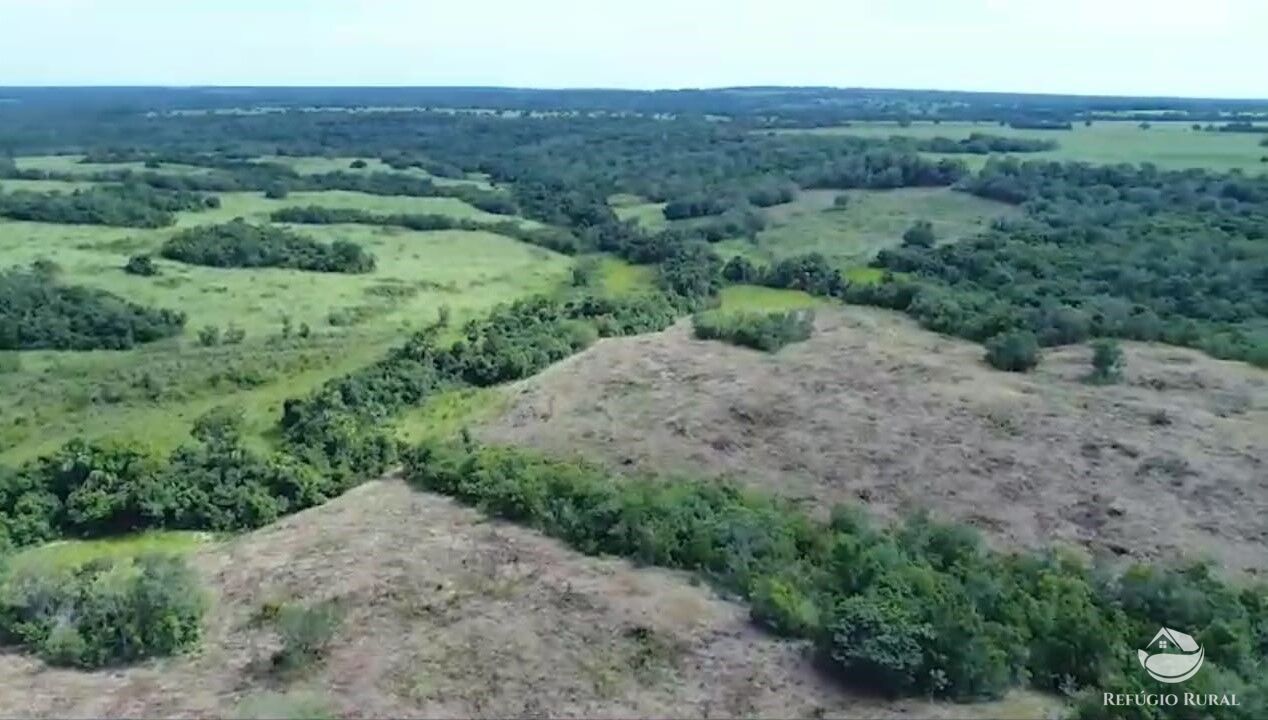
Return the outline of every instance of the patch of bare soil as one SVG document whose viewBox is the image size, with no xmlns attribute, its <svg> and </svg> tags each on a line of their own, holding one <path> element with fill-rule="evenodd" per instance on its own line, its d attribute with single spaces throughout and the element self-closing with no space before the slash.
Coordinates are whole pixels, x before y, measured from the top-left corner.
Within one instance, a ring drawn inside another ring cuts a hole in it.
<svg viewBox="0 0 1268 720">
<path fill-rule="evenodd" d="M 1054 542 L 1082 544 L 1097 553 L 1157 559 L 1210 558 L 1232 573 L 1263 573 L 1268 564 L 1268 372 L 1169 346 L 1127 343 L 1125 381 L 1111 386 L 1088 385 L 1089 348 L 1071 347 L 1049 351 L 1039 369 L 1027 375 L 998 372 L 983 364 L 981 346 L 927 332 L 897 314 L 854 307 L 821 312 L 816 335 L 773 356 L 691 337 L 688 322 L 656 335 L 609 340 L 509 389 L 512 398 L 504 415 L 481 433 L 485 439 L 595 456 L 619 468 L 730 477 L 801 500 L 817 511 L 838 502 L 860 502 L 886 518 L 919 506 L 979 527 L 1001 547 L 1046 547 Z"/>
<path fill-rule="evenodd" d="M 345 718 L 454 717 L 641 717 L 808 716 L 889 717 L 1039 716 L 1046 702 L 1028 694 L 980 706 L 942 705 L 918 701 L 887 702 L 850 695 L 812 668 L 804 647 L 768 636 L 751 626 L 743 609 L 680 575 L 582 556 L 530 531 L 495 522 L 437 496 L 411 490 L 398 480 L 370 482 L 341 498 L 245 536 L 202 550 L 195 560 L 216 599 L 202 647 L 192 655 L 123 669 L 89 672 L 47 668 L 39 661 L 16 655 L 0 655 L 0 715 L 7 717 L 231 717 L 267 693 L 301 695 Z M 347 611 L 323 662 L 302 677 L 280 678 L 268 668 L 279 643 L 275 629 L 258 618 L 266 603 L 338 601 Z"/>
</svg>

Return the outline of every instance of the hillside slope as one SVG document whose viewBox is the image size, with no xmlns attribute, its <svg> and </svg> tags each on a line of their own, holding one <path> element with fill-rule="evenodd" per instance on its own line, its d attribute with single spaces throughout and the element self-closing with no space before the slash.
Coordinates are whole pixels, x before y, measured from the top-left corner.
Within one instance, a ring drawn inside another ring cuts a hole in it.
<svg viewBox="0 0 1268 720">
<path fill-rule="evenodd" d="M 1051 350 L 1037 371 L 1026 375 L 998 372 L 984 365 L 980 346 L 931 333 L 890 312 L 851 307 L 820 312 L 816 336 L 773 355 L 690 338 L 689 322 L 659 334 L 606 341 L 510 389 L 506 412 L 481 433 L 486 440 L 536 445 L 554 452 L 581 452 L 623 469 L 733 477 L 804 501 L 809 508 L 822 512 L 836 502 L 860 502 L 884 518 L 919 507 L 978 526 L 1000 546 L 1046 547 L 1055 541 L 1083 545 L 1108 555 L 1166 559 L 1211 557 L 1231 573 L 1259 573 L 1268 567 L 1268 373 L 1240 363 L 1218 361 L 1191 350 L 1126 343 L 1127 375 L 1121 385 L 1087 385 L 1090 351 L 1085 346 Z"/>
<path fill-rule="evenodd" d="M 721 599 L 682 575 L 581 556 L 525 529 L 484 521 L 479 514 L 393 480 L 371 482 L 338 499 L 260 530 L 204 549 L 194 558 L 216 598 L 204 644 L 196 654 L 124 669 L 90 672 L 46 668 L 39 660 L 0 654 L 0 707 L 5 715 L 28 717 L 231 717 L 269 693 L 303 697 L 339 717 L 510 717 L 514 716 L 663 717 L 743 716 L 964 717 L 966 706 L 907 701 L 889 703 L 850 695 L 815 672 L 801 646 L 769 637 L 750 625 L 743 607 Z M 337 600 L 347 609 L 325 663 L 302 678 L 282 678 L 269 671 L 269 658 L 279 645 L 276 633 L 258 618 L 265 603 Z M 1023 694 L 1004 702 L 971 707 L 971 713 L 992 716 L 1038 715 L 1044 701 Z"/>
</svg>

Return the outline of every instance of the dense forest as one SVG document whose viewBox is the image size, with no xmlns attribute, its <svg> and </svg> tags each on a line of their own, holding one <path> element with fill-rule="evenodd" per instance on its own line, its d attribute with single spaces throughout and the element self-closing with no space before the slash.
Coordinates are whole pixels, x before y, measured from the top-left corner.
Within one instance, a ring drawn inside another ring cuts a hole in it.
<svg viewBox="0 0 1268 720">
<path fill-rule="evenodd" d="M 53 272 L 37 269 L 11 269 L 0 273 L 0 350 L 54 349 L 71 350 L 122 349 L 176 335 L 182 331 L 185 321 L 184 313 L 140 306 L 105 291 L 60 283 Z"/>
<path fill-rule="evenodd" d="M 366 273 L 375 270 L 375 259 L 358 244 L 347 241 L 338 241 L 326 244 L 279 227 L 252 224 L 239 219 L 226 223 L 192 228 L 178 232 L 163 244 L 160 253 L 163 257 L 187 263 L 215 267 L 277 267 L 319 272 Z"/>
<path fill-rule="evenodd" d="M 1077 342 L 1099 335 L 1194 346 L 1216 356 L 1268 364 L 1268 180 L 1198 171 L 1162 172 L 1150 166 L 1108 166 L 994 160 L 959 187 L 968 192 L 1024 206 L 1027 219 L 1002 223 L 979 237 L 938 247 L 909 245 L 879 253 L 875 265 L 893 273 L 881 285 L 852 288 L 846 298 L 907 310 L 929 328 L 981 341 L 1002 333 L 1026 328 L 1045 346 Z"/>
</svg>

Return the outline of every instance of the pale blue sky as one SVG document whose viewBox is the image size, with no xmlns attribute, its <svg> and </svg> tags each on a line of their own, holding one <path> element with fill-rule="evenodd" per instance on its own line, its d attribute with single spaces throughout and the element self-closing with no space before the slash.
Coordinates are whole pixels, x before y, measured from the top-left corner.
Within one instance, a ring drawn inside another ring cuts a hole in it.
<svg viewBox="0 0 1268 720">
<path fill-rule="evenodd" d="M 483 0 L 0 0 L 0 84 L 469 85 L 642 88 L 777 84 L 1268 98 L 1268 0 Z"/>
</svg>

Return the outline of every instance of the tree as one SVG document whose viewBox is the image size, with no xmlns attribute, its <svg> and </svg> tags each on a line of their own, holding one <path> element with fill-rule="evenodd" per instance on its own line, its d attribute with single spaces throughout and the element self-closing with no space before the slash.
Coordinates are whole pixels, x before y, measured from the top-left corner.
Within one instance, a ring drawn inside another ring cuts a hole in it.
<svg viewBox="0 0 1268 720">
<path fill-rule="evenodd" d="M 1034 334 L 1027 331 L 1014 331 L 994 336 L 986 342 L 986 361 L 997 369 L 1013 372 L 1025 372 L 1036 366 L 1039 360 L 1039 344 Z"/>
<path fill-rule="evenodd" d="M 244 340 L 246 335 L 245 330 L 231 323 L 226 329 L 223 336 L 223 343 L 227 345 L 234 345 L 239 344 Z"/>
<path fill-rule="evenodd" d="M 154 276 L 160 273 L 151 256 L 147 255 L 134 255 L 128 260 L 123 269 L 126 273 L 141 276 Z"/>
<path fill-rule="evenodd" d="M 212 347 L 220 344 L 220 331 L 218 327 L 214 325 L 207 325 L 198 331 L 198 343 L 204 347 Z"/>
<path fill-rule="evenodd" d="M 285 184 L 278 183 L 270 186 L 265 190 L 265 197 L 269 199 L 285 199 L 289 194 L 289 190 Z"/>
<path fill-rule="evenodd" d="M 1096 340 L 1091 343 L 1093 354 L 1091 360 L 1092 370 L 1091 379 L 1096 382 L 1108 383 L 1115 382 L 1121 378 L 1124 364 L 1124 356 L 1119 344 L 1115 339 L 1106 338 Z"/>
<path fill-rule="evenodd" d="M 903 233 L 903 246 L 917 248 L 929 248 L 934 246 L 936 239 L 932 224 L 928 221 L 924 220 L 919 220 Z"/>
</svg>

